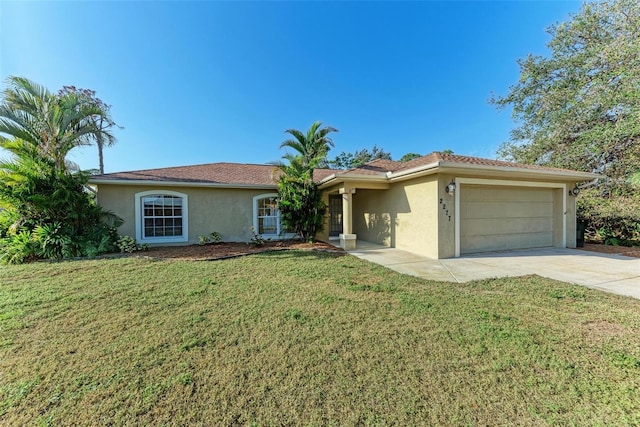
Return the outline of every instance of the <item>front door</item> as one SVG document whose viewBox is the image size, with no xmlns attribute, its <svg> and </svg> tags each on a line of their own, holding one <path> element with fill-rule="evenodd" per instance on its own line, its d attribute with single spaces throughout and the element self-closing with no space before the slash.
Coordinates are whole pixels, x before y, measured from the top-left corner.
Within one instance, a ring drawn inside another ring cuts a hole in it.
<svg viewBox="0 0 640 427">
<path fill-rule="evenodd" d="M 329 213 L 330 217 L 329 234 L 331 236 L 337 236 L 343 232 L 342 195 L 329 195 Z"/>
</svg>

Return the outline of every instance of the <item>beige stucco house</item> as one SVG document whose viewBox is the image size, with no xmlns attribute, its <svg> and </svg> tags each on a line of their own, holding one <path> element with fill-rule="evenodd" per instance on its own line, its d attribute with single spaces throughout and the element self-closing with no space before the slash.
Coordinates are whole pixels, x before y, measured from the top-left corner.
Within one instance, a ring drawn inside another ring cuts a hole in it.
<svg viewBox="0 0 640 427">
<path fill-rule="evenodd" d="M 432 258 L 448 258 L 470 253 L 541 247 L 576 247 L 576 218 L 575 199 L 577 184 L 598 178 L 595 174 L 449 154 L 433 153 L 407 162 L 376 160 L 356 169 L 346 170 L 317 169 L 314 174 L 329 207 L 325 230 L 318 238 L 322 240 L 339 239 L 342 247 L 353 248 L 358 239 L 399 248 Z M 248 241 L 252 236 L 251 227 L 264 237 L 273 239 L 290 237 L 281 226 L 276 202 L 277 190 L 277 174 L 273 166 L 229 163 L 209 164 L 97 175 L 90 182 L 98 188 L 98 204 L 124 218 L 119 234 L 135 236 L 137 242 L 153 244 L 194 244 L 200 236 L 217 230 L 225 241 Z"/>
</svg>

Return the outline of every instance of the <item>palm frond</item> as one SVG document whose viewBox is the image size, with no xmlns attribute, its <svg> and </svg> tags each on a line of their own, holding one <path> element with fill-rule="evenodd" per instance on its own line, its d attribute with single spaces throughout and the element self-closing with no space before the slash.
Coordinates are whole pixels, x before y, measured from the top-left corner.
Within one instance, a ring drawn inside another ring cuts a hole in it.
<svg viewBox="0 0 640 427">
<path fill-rule="evenodd" d="M 84 92 L 62 91 L 58 94 L 53 94 L 43 87 L 27 79 L 19 77 L 9 77 L 7 89 L 3 92 L 5 101 L 0 105 L 0 133 L 10 137 L 17 138 L 37 146 L 41 155 L 54 160 L 56 167 L 63 171 L 67 169 L 65 160 L 69 152 L 77 147 L 96 144 L 101 153 L 102 147 L 113 145 L 115 138 L 108 128 L 115 125 L 109 113 L 109 107 L 101 101 L 90 97 Z"/>
</svg>

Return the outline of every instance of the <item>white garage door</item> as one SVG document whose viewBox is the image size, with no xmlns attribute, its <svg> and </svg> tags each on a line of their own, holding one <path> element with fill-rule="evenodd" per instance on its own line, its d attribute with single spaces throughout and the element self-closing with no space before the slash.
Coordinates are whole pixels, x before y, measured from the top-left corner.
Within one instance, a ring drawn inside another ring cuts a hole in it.
<svg viewBox="0 0 640 427">
<path fill-rule="evenodd" d="M 460 194 L 460 252 L 464 254 L 481 252 L 553 246 L 553 220 L 554 204 L 553 189 L 544 188 L 512 187 L 469 185 L 463 185 Z"/>
</svg>

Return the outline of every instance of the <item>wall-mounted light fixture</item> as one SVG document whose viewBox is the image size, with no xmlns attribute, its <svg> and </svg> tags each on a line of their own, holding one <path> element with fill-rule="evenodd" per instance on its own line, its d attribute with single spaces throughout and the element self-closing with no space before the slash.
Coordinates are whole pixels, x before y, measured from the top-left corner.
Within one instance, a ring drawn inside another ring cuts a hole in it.
<svg viewBox="0 0 640 427">
<path fill-rule="evenodd" d="M 581 191 L 577 184 L 575 184 L 574 188 L 568 191 L 570 196 L 577 197 Z"/>
<path fill-rule="evenodd" d="M 445 192 L 448 194 L 453 195 L 456 189 L 456 184 L 454 180 L 452 179 L 450 183 L 445 187 Z"/>
</svg>

